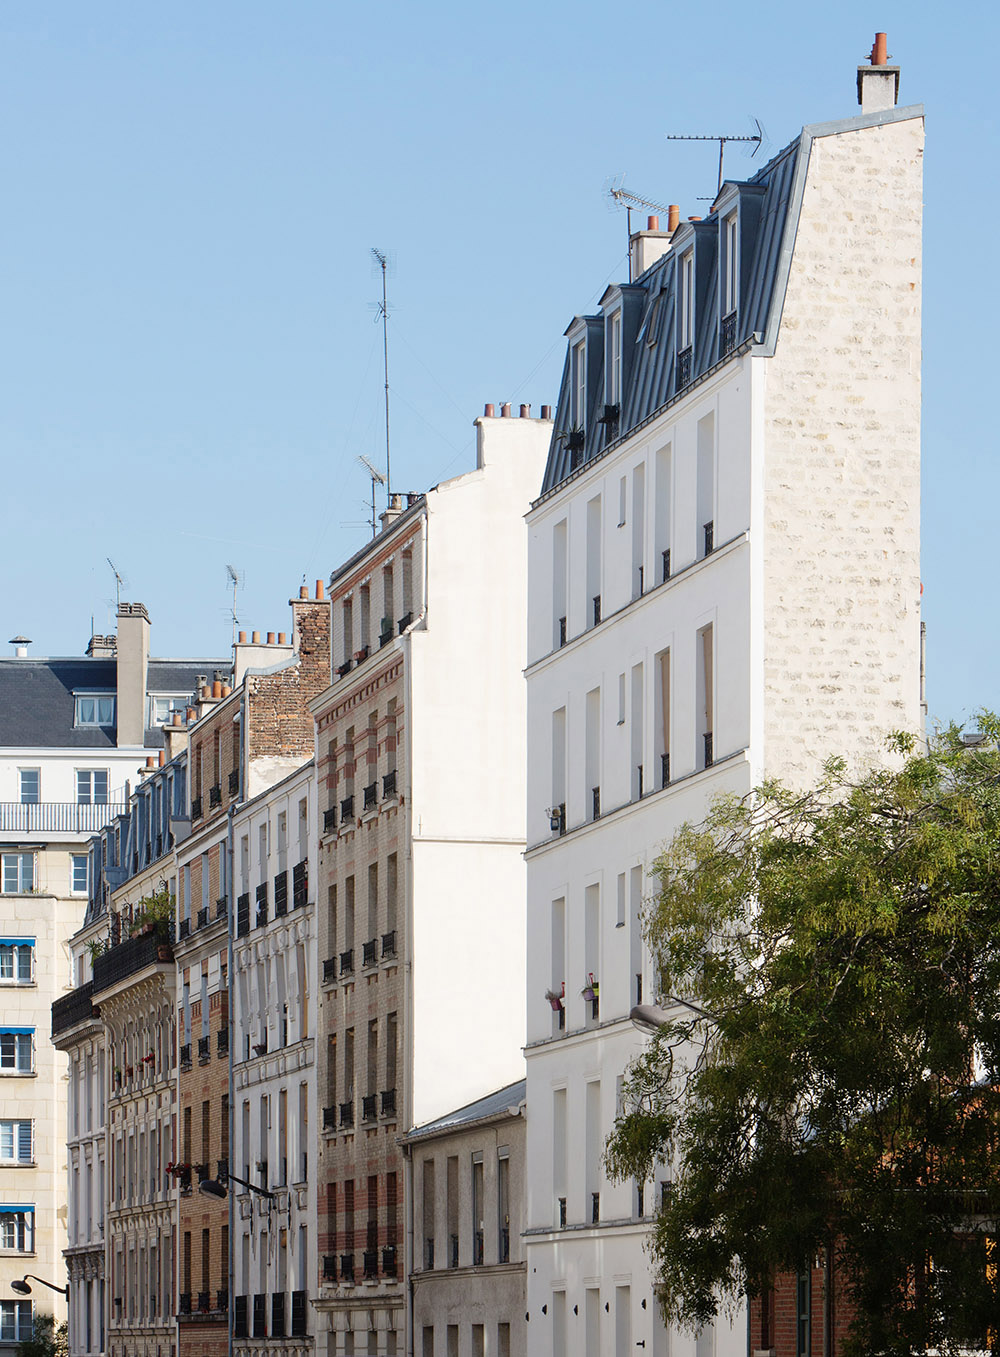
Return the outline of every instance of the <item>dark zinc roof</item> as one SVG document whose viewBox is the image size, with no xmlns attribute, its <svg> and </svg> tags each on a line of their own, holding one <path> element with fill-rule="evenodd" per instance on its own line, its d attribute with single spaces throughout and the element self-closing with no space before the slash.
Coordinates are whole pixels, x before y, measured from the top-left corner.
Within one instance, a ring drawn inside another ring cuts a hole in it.
<svg viewBox="0 0 1000 1357">
<path fill-rule="evenodd" d="M 0 659 L 0 747 L 89 748 L 116 748 L 115 728 L 75 727 L 74 691 L 117 691 L 116 659 L 97 657 L 38 659 L 4 657 Z M 214 659 L 192 660 L 150 659 L 147 672 L 147 692 L 187 694 L 193 692 L 197 674 L 207 674 L 210 679 L 216 669 L 230 670 L 230 661 Z M 146 731 L 144 746 L 155 749 L 164 743 L 160 729 Z"/>
<path fill-rule="evenodd" d="M 516 1108 L 524 1101 L 526 1094 L 526 1080 L 521 1080 L 502 1088 L 439 1118 L 414 1128 L 404 1139 L 408 1141 L 432 1136 L 489 1118 L 499 1116 L 511 1108 Z"/>
<path fill-rule="evenodd" d="M 715 210 L 703 221 L 679 227 L 684 235 L 680 250 L 671 249 L 636 281 L 608 290 L 615 301 L 622 294 L 621 406 L 617 423 L 603 420 L 605 394 L 604 313 L 580 318 L 586 337 L 586 405 L 582 447 L 571 437 L 570 350 L 566 356 L 542 494 L 554 489 L 573 471 L 599 456 L 608 446 L 630 432 L 743 341 L 767 330 L 773 302 L 780 306 L 776 281 L 797 162 L 802 152 L 802 139 L 797 139 L 746 182 L 728 182 L 724 189 L 737 192 L 739 204 L 739 301 L 735 331 L 727 350 L 722 349 L 719 292 L 720 212 Z M 694 242 L 695 332 L 687 381 L 680 381 L 676 327 L 677 261 Z M 725 198 L 725 216 L 730 214 L 734 199 Z"/>
</svg>

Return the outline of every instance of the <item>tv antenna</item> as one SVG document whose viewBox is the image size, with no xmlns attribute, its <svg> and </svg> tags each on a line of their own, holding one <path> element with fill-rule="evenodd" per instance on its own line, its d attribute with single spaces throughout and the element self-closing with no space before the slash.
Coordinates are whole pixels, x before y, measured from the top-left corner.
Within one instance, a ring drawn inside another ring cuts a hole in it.
<svg viewBox="0 0 1000 1357">
<path fill-rule="evenodd" d="M 371 511 L 370 524 L 373 540 L 377 532 L 376 507 L 376 485 L 386 484 L 386 478 L 364 455 L 360 455 L 356 458 L 371 478 L 371 500 L 368 506 Z"/>
<path fill-rule="evenodd" d="M 613 206 L 619 208 L 624 207 L 627 215 L 627 223 L 628 241 L 632 240 L 631 218 L 633 210 L 644 208 L 669 216 L 668 207 L 624 188 L 625 175 L 621 174 L 616 180 L 606 182 L 606 191 Z M 632 252 L 629 248 L 629 282 L 633 281 L 632 276 Z"/>
<path fill-rule="evenodd" d="M 233 628 L 233 645 L 236 641 L 238 625 L 237 602 L 237 590 L 245 585 L 245 572 L 239 571 L 231 564 L 227 563 L 226 568 L 228 579 L 232 587 L 232 606 L 231 613 Z"/>
<path fill-rule="evenodd" d="M 755 143 L 754 149 L 750 154 L 752 159 L 766 139 L 765 131 L 759 120 L 752 117 L 751 121 L 757 130 L 753 133 L 748 135 L 702 135 L 666 134 L 666 140 L 701 141 L 719 142 L 718 191 L 721 191 L 724 180 L 723 170 L 724 150 L 726 142 Z"/>
<path fill-rule="evenodd" d="M 106 557 L 107 562 L 111 569 L 114 575 L 116 583 L 116 614 L 120 607 L 121 597 L 121 590 L 128 587 L 127 579 L 121 575 L 114 563 L 110 557 Z"/>
<path fill-rule="evenodd" d="M 386 489 L 387 509 L 390 502 L 390 449 L 387 327 L 388 313 L 387 290 L 387 275 L 390 264 L 389 256 L 383 251 L 372 246 L 371 253 L 375 266 L 381 271 L 382 293 L 382 301 L 376 304 L 376 323 L 381 319 L 383 331 L 385 415 L 386 471 L 384 482 Z"/>
</svg>

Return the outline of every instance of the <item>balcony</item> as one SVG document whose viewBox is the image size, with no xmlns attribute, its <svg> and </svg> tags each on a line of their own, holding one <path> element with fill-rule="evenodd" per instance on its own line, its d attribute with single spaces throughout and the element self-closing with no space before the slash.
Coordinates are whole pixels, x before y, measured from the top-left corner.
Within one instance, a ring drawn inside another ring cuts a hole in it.
<svg viewBox="0 0 1000 1357">
<path fill-rule="evenodd" d="M 737 314 L 735 311 L 722 318 L 720 329 L 720 356 L 725 357 L 736 347 L 736 332 Z"/>
<path fill-rule="evenodd" d="M 602 616 L 602 604 L 601 595 L 595 595 L 592 600 L 592 616 L 593 620 L 592 625 L 595 627 L 601 624 Z"/>
<path fill-rule="evenodd" d="M 394 1088 L 381 1091 L 381 1112 L 383 1117 L 395 1117 L 396 1113 L 396 1090 Z"/>
<path fill-rule="evenodd" d="M 206 906 L 199 909 L 197 913 L 197 928 L 200 929 L 206 927 L 209 921 L 209 908 Z"/>
<path fill-rule="evenodd" d="M 179 921 L 178 928 L 178 939 L 182 940 L 186 938 L 190 935 L 190 919 L 184 918 Z"/>
<path fill-rule="evenodd" d="M 392 640 L 393 632 L 392 624 L 390 619 L 383 619 L 383 626 L 379 634 L 379 647 L 382 648 Z"/>
<path fill-rule="evenodd" d="M 329 984 L 335 983 L 336 979 L 337 960 L 335 956 L 324 960 L 323 965 L 323 984 Z"/>
<path fill-rule="evenodd" d="M 377 940 L 373 939 L 363 943 L 363 959 L 362 963 L 363 967 L 369 967 L 375 965 L 377 961 Z"/>
<path fill-rule="evenodd" d="M 126 808 L 122 801 L 95 804 L 86 804 L 51 802 L 40 802 L 29 804 L 18 802 L 0 802 L 0 834 L 91 834 L 99 832 L 116 816 L 124 812 Z"/>
<path fill-rule="evenodd" d="M 341 1279 L 345 1281 L 353 1282 L 354 1278 L 354 1256 L 351 1252 L 340 1256 L 340 1271 Z"/>
<path fill-rule="evenodd" d="M 483 1230 L 479 1229 L 473 1233 L 473 1266 L 482 1266 L 484 1261 L 484 1234 Z"/>
<path fill-rule="evenodd" d="M 693 352 L 692 347 L 689 346 L 677 353 L 677 369 L 676 390 L 680 391 L 690 383 L 692 376 L 692 362 Z"/>
<path fill-rule="evenodd" d="M 344 821 L 352 818 L 354 813 L 354 799 L 353 794 L 341 800 L 340 805 L 340 815 L 342 826 Z"/>
<path fill-rule="evenodd" d="M 362 1122 L 367 1123 L 375 1121 L 377 1113 L 377 1101 L 375 1093 L 370 1095 L 365 1095 L 362 1100 Z"/>
<path fill-rule="evenodd" d="M 122 941 L 94 960 L 93 994 L 97 994 L 114 987 L 146 968 L 157 964 L 172 965 L 173 956 L 168 935 L 154 932 L 140 934 Z"/>
<path fill-rule="evenodd" d="M 714 520 L 705 523 L 703 526 L 703 536 L 704 556 L 710 556 L 714 549 Z"/>
<path fill-rule="evenodd" d="M 78 1024 L 94 1019 L 98 1016 L 92 1003 L 92 982 L 88 982 L 57 1000 L 52 1004 L 52 1038 Z"/>
<path fill-rule="evenodd" d="M 245 936 L 250 932 L 249 911 L 249 893 L 244 893 L 237 898 L 237 937 Z"/>
<path fill-rule="evenodd" d="M 211 1059 L 210 1046 L 210 1036 L 204 1036 L 198 1038 L 198 1056 L 200 1065 L 206 1063 Z"/>
<path fill-rule="evenodd" d="M 192 798 L 191 805 L 191 817 L 193 821 L 201 818 L 203 813 L 202 804 L 202 799 L 200 796 L 196 798 Z"/>
<path fill-rule="evenodd" d="M 192 1067 L 192 1048 L 190 1042 L 181 1046 L 179 1052 L 179 1064 L 182 1071 L 190 1070 Z"/>
<path fill-rule="evenodd" d="M 178 1314 L 182 1316 L 191 1314 L 192 1310 L 191 1303 L 191 1292 L 181 1292 L 178 1297 Z"/>
<path fill-rule="evenodd" d="M 339 1103 L 340 1125 L 342 1128 L 354 1126 L 354 1107 L 353 1100 Z"/>
<path fill-rule="evenodd" d="M 254 1294 L 253 1299 L 253 1338 L 267 1337 L 267 1294 Z"/>
<path fill-rule="evenodd" d="M 560 649 L 567 644 L 567 616 L 561 616 L 558 620 L 558 645 Z"/>
<path fill-rule="evenodd" d="M 287 914 L 287 902 L 288 894 L 287 871 L 283 871 L 273 878 L 274 896 L 274 917 L 278 918 Z"/>
<path fill-rule="evenodd" d="M 601 810 L 601 798 L 600 787 L 594 787 L 592 790 L 592 819 L 596 821 L 600 818 Z"/>
<path fill-rule="evenodd" d="M 401 636 L 411 624 L 412 620 L 412 611 L 407 611 L 398 621 L 398 632 Z"/>
<path fill-rule="evenodd" d="M 336 1280 L 337 1276 L 337 1260 L 335 1255 L 323 1255 L 322 1262 L 322 1278 L 324 1282 L 331 1282 Z"/>
<path fill-rule="evenodd" d="M 377 804 L 377 783 L 374 782 L 364 787 L 363 792 L 363 810 L 366 811 L 375 808 Z"/>
<path fill-rule="evenodd" d="M 338 677 L 342 677 L 350 671 L 353 662 L 348 658 L 341 664 L 336 667 L 336 672 Z"/>
<path fill-rule="evenodd" d="M 229 1294 L 228 1289 L 219 1289 L 216 1293 L 216 1306 L 217 1310 L 224 1312 L 228 1310 L 229 1304 Z"/>
<path fill-rule="evenodd" d="M 383 959 L 396 956 L 396 931 L 392 930 L 381 935 L 381 954 Z"/>
<path fill-rule="evenodd" d="M 240 774 L 238 769 L 233 769 L 228 776 L 228 792 L 231 797 L 237 796 L 239 792 L 240 782 Z"/>
<path fill-rule="evenodd" d="M 293 909 L 303 907 L 308 903 L 308 866 L 307 861 L 303 860 L 293 866 L 292 905 Z"/>
<path fill-rule="evenodd" d="M 224 896 L 216 900 L 215 918 L 218 919 L 227 917 L 228 911 L 228 898 Z"/>
<path fill-rule="evenodd" d="M 222 789 L 221 784 L 215 784 L 209 790 L 209 808 L 215 808 L 220 806 L 222 801 Z"/>
<path fill-rule="evenodd" d="M 352 948 L 340 953 L 340 970 L 341 978 L 354 973 L 354 953 Z"/>
<path fill-rule="evenodd" d="M 456 1233 L 449 1235 L 449 1249 L 448 1264 L 449 1268 L 456 1269 L 459 1265 L 459 1237 Z"/>
<path fill-rule="evenodd" d="M 382 777 L 382 793 L 383 799 L 388 799 L 397 795 L 397 771 L 394 769 Z"/>
<path fill-rule="evenodd" d="M 330 1130 L 335 1132 L 337 1125 L 337 1106 L 323 1107 L 323 1131 Z"/>
<path fill-rule="evenodd" d="M 248 1337 L 248 1297 L 244 1295 L 234 1297 L 234 1336 L 244 1338 Z"/>
<path fill-rule="evenodd" d="M 670 756 L 668 752 L 663 752 L 660 757 L 661 761 L 661 788 L 668 787 L 670 780 Z"/>
<path fill-rule="evenodd" d="M 714 761 L 714 743 L 712 731 L 703 732 L 704 763 L 704 767 L 708 768 L 712 766 Z"/>
<path fill-rule="evenodd" d="M 397 1266 L 396 1247 L 391 1245 L 382 1248 L 382 1271 L 385 1276 L 390 1277 L 397 1277 Z"/>
<path fill-rule="evenodd" d="M 211 1295 L 209 1291 L 198 1292 L 197 1306 L 199 1313 L 206 1313 L 210 1311 L 211 1307 Z"/>
<path fill-rule="evenodd" d="M 378 1253 L 377 1249 L 366 1249 L 363 1254 L 363 1275 L 365 1279 L 372 1279 L 378 1277 Z"/>
<path fill-rule="evenodd" d="M 217 1055 L 222 1056 L 228 1054 L 229 1048 L 229 1028 L 226 1026 L 219 1029 L 217 1033 L 217 1044 L 216 1042 Z"/>
<path fill-rule="evenodd" d="M 661 582 L 667 582 L 671 577 L 671 550 L 668 548 L 661 552 L 662 568 L 662 578 Z"/>
<path fill-rule="evenodd" d="M 256 927 L 266 926 L 268 920 L 268 894 L 266 882 L 261 882 L 256 889 Z"/>
<path fill-rule="evenodd" d="M 337 819 L 337 809 L 334 805 L 324 810 L 323 821 L 323 833 L 331 833 L 336 829 Z"/>
<path fill-rule="evenodd" d="M 359 665 L 365 661 L 369 655 L 370 649 L 368 645 L 365 645 L 358 650 L 354 652 L 353 657 L 355 663 Z"/>
<path fill-rule="evenodd" d="M 510 1260 L 510 1231 L 509 1226 L 501 1226 L 499 1238 L 499 1251 L 498 1262 L 507 1264 Z"/>
</svg>

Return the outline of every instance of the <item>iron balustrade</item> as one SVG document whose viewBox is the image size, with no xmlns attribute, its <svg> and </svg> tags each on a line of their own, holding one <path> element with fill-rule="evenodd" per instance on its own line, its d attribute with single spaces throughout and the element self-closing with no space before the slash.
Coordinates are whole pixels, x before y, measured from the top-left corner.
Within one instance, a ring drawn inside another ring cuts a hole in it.
<svg viewBox="0 0 1000 1357">
<path fill-rule="evenodd" d="M 109 987 L 124 980 L 148 966 L 156 964 L 172 964 L 173 958 L 170 944 L 169 933 L 140 933 L 122 941 L 94 960 L 93 969 L 93 993 L 97 994 Z"/>
<path fill-rule="evenodd" d="M 179 920 L 178 931 L 178 938 L 183 939 L 189 936 L 191 930 L 189 917 Z"/>
<path fill-rule="evenodd" d="M 563 616 L 558 619 L 558 645 L 561 649 L 567 642 L 567 618 Z"/>
<path fill-rule="evenodd" d="M 383 1274 L 389 1277 L 395 1277 L 397 1274 L 397 1263 L 396 1248 L 393 1244 L 382 1248 L 382 1270 Z"/>
<path fill-rule="evenodd" d="M 267 1294 L 254 1294 L 253 1299 L 253 1334 L 254 1338 L 267 1337 Z"/>
<path fill-rule="evenodd" d="M 324 960 L 323 965 L 323 984 L 335 983 L 336 979 L 336 958 L 332 957 Z"/>
<path fill-rule="evenodd" d="M 331 806 L 324 811 L 323 820 L 323 830 L 325 834 L 331 832 L 336 829 L 337 817 L 337 811 L 336 806 Z"/>
<path fill-rule="evenodd" d="M 353 1100 L 339 1103 L 340 1121 L 340 1127 L 353 1127 L 354 1123 L 354 1107 Z"/>
<path fill-rule="evenodd" d="M 209 917 L 209 910 L 207 906 L 199 908 L 197 915 L 197 928 L 201 929 L 208 925 Z"/>
<path fill-rule="evenodd" d="M 222 801 L 222 789 L 221 784 L 215 784 L 209 790 L 209 807 L 214 808 L 220 806 Z"/>
<path fill-rule="evenodd" d="M 424 1266 L 425 1270 L 434 1270 L 435 1242 L 433 1237 L 425 1237 L 424 1244 Z"/>
<path fill-rule="evenodd" d="M 224 896 L 217 899 L 215 914 L 216 919 L 225 918 L 228 914 L 228 898 Z"/>
<path fill-rule="evenodd" d="M 337 1120 L 337 1108 L 333 1106 L 323 1108 L 323 1130 L 336 1130 Z"/>
<path fill-rule="evenodd" d="M 670 779 L 670 756 L 669 752 L 663 752 L 660 757 L 661 761 L 661 788 L 668 786 Z"/>
<path fill-rule="evenodd" d="M 596 628 L 601 622 L 602 617 L 601 610 L 601 595 L 597 595 L 592 598 L 593 618 L 593 624 Z"/>
<path fill-rule="evenodd" d="M 382 791 L 383 799 L 387 799 L 397 794 L 397 771 L 394 769 L 383 776 L 382 783 Z"/>
<path fill-rule="evenodd" d="M 81 1022 L 87 1021 L 96 1017 L 91 996 L 94 989 L 90 981 L 52 1003 L 52 1037 L 56 1036 Z"/>
<path fill-rule="evenodd" d="M 256 889 L 256 926 L 259 927 L 266 925 L 268 921 L 268 892 L 266 881 L 260 883 Z"/>
<path fill-rule="evenodd" d="M 287 871 L 282 871 L 273 878 L 274 896 L 274 918 L 284 916 L 287 912 L 287 899 L 288 895 L 287 878 Z"/>
<path fill-rule="evenodd" d="M 285 1292 L 272 1293 L 271 1302 L 271 1337 L 280 1338 L 285 1338 Z"/>
<path fill-rule="evenodd" d="M 304 907 L 307 903 L 308 897 L 308 862 L 304 860 L 294 865 L 292 875 L 293 884 L 292 889 L 292 908 Z"/>
<path fill-rule="evenodd" d="M 567 1224 L 567 1199 L 564 1197 L 558 1197 L 558 1224 L 560 1228 L 565 1228 Z"/>
<path fill-rule="evenodd" d="M 374 782 L 365 786 L 363 790 L 363 809 L 367 810 L 376 806 L 377 802 L 377 783 Z"/>
<path fill-rule="evenodd" d="M 219 1288 L 216 1293 L 216 1308 L 220 1311 L 226 1312 L 229 1307 L 229 1295 L 228 1288 Z"/>
<path fill-rule="evenodd" d="M 191 1315 L 191 1292 L 180 1292 L 178 1298 L 178 1315 Z"/>
<path fill-rule="evenodd" d="M 348 974 L 353 974 L 354 970 L 354 948 L 341 952 L 339 957 L 341 977 Z"/>
<path fill-rule="evenodd" d="M 677 379 L 676 386 L 678 391 L 690 384 L 692 373 L 692 362 L 693 352 L 691 346 L 689 346 L 677 354 Z"/>
<path fill-rule="evenodd" d="M 340 1255 L 340 1269 L 341 1279 L 347 1281 L 354 1281 L 354 1257 L 353 1253 Z"/>
<path fill-rule="evenodd" d="M 482 1266 L 484 1259 L 484 1232 L 480 1229 L 473 1232 L 473 1266 Z"/>
<path fill-rule="evenodd" d="M 338 665 L 336 670 L 338 677 L 342 677 L 350 671 L 352 663 L 351 659 L 346 659 L 342 664 Z"/>
<path fill-rule="evenodd" d="M 370 647 L 366 644 L 353 654 L 353 658 L 356 664 L 361 664 L 368 658 L 370 651 Z"/>
<path fill-rule="evenodd" d="M 706 768 L 711 767 L 714 761 L 714 752 L 713 731 L 708 731 L 703 733 L 704 751 L 704 765 Z"/>
<path fill-rule="evenodd" d="M 393 636 L 393 631 L 390 623 L 388 629 L 381 630 L 379 634 L 379 645 L 380 649 L 390 642 Z"/>
<path fill-rule="evenodd" d="M 459 1238 L 457 1234 L 451 1234 L 449 1237 L 449 1255 L 448 1264 L 450 1268 L 457 1268 L 459 1265 Z"/>
<path fill-rule="evenodd" d="M 376 964 L 377 958 L 377 940 L 373 939 L 363 943 L 363 967 L 368 967 Z"/>
<path fill-rule="evenodd" d="M 123 801 L 94 803 L 31 802 L 0 802 L 0 834 L 58 833 L 97 833 L 127 809 Z"/>
<path fill-rule="evenodd" d="M 245 1294 L 234 1297 L 234 1336 L 239 1337 L 248 1337 L 248 1298 Z"/>
<path fill-rule="evenodd" d="M 600 1219 L 600 1192 L 593 1192 L 591 1195 L 591 1223 L 599 1223 Z"/>
<path fill-rule="evenodd" d="M 217 1161 L 217 1177 L 222 1180 L 228 1179 L 229 1175 L 229 1163 L 228 1158 L 222 1158 Z"/>
<path fill-rule="evenodd" d="M 211 1308 L 211 1301 L 210 1292 L 204 1291 L 198 1293 L 197 1307 L 199 1312 L 204 1313 L 208 1312 Z"/>
<path fill-rule="evenodd" d="M 396 931 L 392 930 L 381 935 L 381 954 L 383 959 L 389 957 L 395 957 L 396 953 Z"/>
<path fill-rule="evenodd" d="M 398 621 L 398 631 L 401 636 L 410 625 L 412 621 L 412 612 L 408 610 Z"/>
<path fill-rule="evenodd" d="M 248 893 L 244 893 L 239 896 L 237 900 L 237 936 L 240 937 L 247 935 L 250 930 L 249 911 L 249 902 L 250 898 Z"/>
<path fill-rule="evenodd" d="M 596 820 L 600 818 L 601 808 L 601 801 L 600 786 L 592 788 L 592 819 Z"/>
<path fill-rule="evenodd" d="M 510 1231 L 509 1226 L 501 1226 L 499 1238 L 499 1248 L 498 1261 L 501 1263 L 506 1263 L 510 1261 Z"/>
<path fill-rule="evenodd" d="M 337 1277 L 337 1260 L 335 1255 L 324 1255 L 322 1261 L 322 1276 L 324 1281 L 335 1281 Z"/>
<path fill-rule="evenodd" d="M 362 1122 L 370 1122 L 376 1119 L 377 1098 L 375 1094 L 365 1095 L 362 1100 Z"/>
<path fill-rule="evenodd" d="M 354 799 L 353 794 L 342 799 L 340 803 L 340 816 L 342 822 L 353 817 L 354 811 Z"/>
<path fill-rule="evenodd" d="M 714 521 L 708 521 L 703 525 L 704 543 L 704 555 L 707 556 L 711 555 L 714 549 Z"/>
<path fill-rule="evenodd" d="M 636 765 L 637 771 L 637 799 L 642 799 L 643 793 L 643 765 L 641 764 Z"/>
<path fill-rule="evenodd" d="M 668 548 L 663 550 L 661 554 L 662 568 L 662 582 L 668 581 L 671 577 L 671 550 Z"/>
<path fill-rule="evenodd" d="M 181 1070 L 190 1070 L 192 1066 L 192 1048 L 190 1043 L 186 1043 L 180 1047 L 179 1056 L 180 1066 Z"/>
<path fill-rule="evenodd" d="M 394 1117 L 396 1114 L 396 1092 L 395 1088 L 381 1091 L 381 1112 L 384 1117 Z"/>
<path fill-rule="evenodd" d="M 210 1037 L 206 1035 L 198 1038 L 198 1055 L 200 1063 L 206 1063 L 210 1058 Z"/>
<path fill-rule="evenodd" d="M 376 1249 L 372 1249 L 363 1251 L 363 1275 L 365 1279 L 371 1279 L 377 1277 L 378 1273 L 378 1254 Z"/>
<path fill-rule="evenodd" d="M 307 1330 L 306 1324 L 307 1314 L 307 1292 L 303 1290 L 291 1292 L 291 1337 L 305 1337 Z"/>
<path fill-rule="evenodd" d="M 233 769 L 228 776 L 228 791 L 230 796 L 233 797 L 238 795 L 240 783 L 240 774 L 238 769 Z"/>
<path fill-rule="evenodd" d="M 202 817 L 202 799 L 200 796 L 192 799 L 191 806 L 191 812 L 192 820 L 196 820 Z"/>
<path fill-rule="evenodd" d="M 737 315 L 735 311 L 722 318 L 720 329 L 720 356 L 727 356 L 736 345 L 736 331 Z"/>
</svg>

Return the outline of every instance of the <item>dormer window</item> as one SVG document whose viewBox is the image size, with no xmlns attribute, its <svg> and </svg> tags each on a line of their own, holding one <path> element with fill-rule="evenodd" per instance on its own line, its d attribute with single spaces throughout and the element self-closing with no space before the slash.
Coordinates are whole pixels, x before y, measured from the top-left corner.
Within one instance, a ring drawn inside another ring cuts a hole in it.
<svg viewBox="0 0 1000 1357">
<path fill-rule="evenodd" d="M 115 721 L 115 696 L 111 693 L 75 693 L 75 716 L 74 723 L 76 727 L 112 727 Z"/>
<path fill-rule="evenodd" d="M 692 249 L 683 254 L 679 262 L 678 285 L 678 345 L 676 386 L 678 390 L 689 384 L 692 376 L 692 363 L 694 328 L 694 258 Z"/>
<path fill-rule="evenodd" d="M 571 352 L 571 368 L 572 426 L 574 430 L 582 430 L 584 426 L 586 403 L 586 347 L 585 340 L 581 340 L 573 346 Z"/>
<path fill-rule="evenodd" d="M 607 405 L 619 406 L 621 401 L 621 365 L 622 361 L 621 340 L 621 311 L 617 310 L 609 318 L 607 328 L 606 361 L 608 377 L 607 384 Z"/>
<path fill-rule="evenodd" d="M 738 223 L 737 213 L 735 211 L 722 221 L 722 253 L 720 355 L 725 356 L 735 347 L 737 318 L 739 298 L 739 268 Z"/>
</svg>

